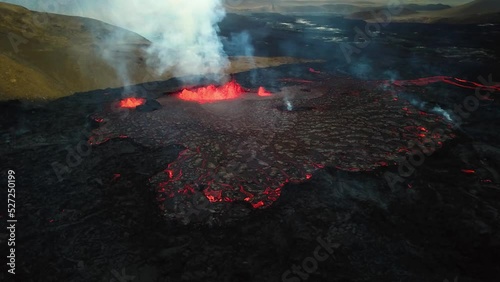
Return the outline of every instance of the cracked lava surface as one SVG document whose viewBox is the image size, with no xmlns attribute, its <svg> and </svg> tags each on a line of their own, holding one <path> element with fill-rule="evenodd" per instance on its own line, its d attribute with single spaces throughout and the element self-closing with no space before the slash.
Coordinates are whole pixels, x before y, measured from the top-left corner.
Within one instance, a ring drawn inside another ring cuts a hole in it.
<svg viewBox="0 0 500 282">
<path fill-rule="evenodd" d="M 378 167 L 392 165 L 411 151 L 410 142 L 432 143 L 439 147 L 447 140 L 453 137 L 452 128 L 442 117 L 420 111 L 398 97 L 397 91 L 406 88 L 404 83 L 389 84 L 381 81 L 363 81 L 345 77 L 324 77 L 318 81 L 282 87 L 279 92 L 262 94 L 264 89 L 248 91 L 237 98 L 213 102 L 182 100 L 180 93 L 159 98 L 162 109 L 152 112 L 127 111 L 98 113 L 102 122 L 89 141 L 92 145 L 98 145 L 112 138 L 130 138 L 143 145 L 153 147 L 181 144 L 185 148 L 175 161 L 149 179 L 166 217 L 175 217 L 180 213 L 186 212 L 188 198 L 197 195 L 207 203 L 246 201 L 256 208 L 269 206 L 279 197 L 283 186 L 289 182 L 308 180 L 316 170 L 328 166 L 351 171 L 372 170 Z"/>
</svg>

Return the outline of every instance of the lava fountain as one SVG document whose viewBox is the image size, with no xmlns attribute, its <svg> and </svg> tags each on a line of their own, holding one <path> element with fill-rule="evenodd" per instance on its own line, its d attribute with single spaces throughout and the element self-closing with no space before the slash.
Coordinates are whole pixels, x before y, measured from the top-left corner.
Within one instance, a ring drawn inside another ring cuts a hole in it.
<svg viewBox="0 0 500 282">
<path fill-rule="evenodd" d="M 131 98 L 126 98 L 120 101 L 118 105 L 120 108 L 133 109 L 134 109 L 139 106 L 143 105 L 146 101 L 145 99 L 141 98 L 129 97 Z"/>
<path fill-rule="evenodd" d="M 179 94 L 179 98 L 186 101 L 194 101 L 200 103 L 208 103 L 218 101 L 237 99 L 246 92 L 236 81 L 231 81 L 226 84 L 218 87 L 214 85 L 207 86 L 189 90 L 185 89 Z"/>
<path fill-rule="evenodd" d="M 290 80 L 285 78 L 280 92 L 271 94 L 265 90 L 255 91 L 257 99 L 237 99 L 250 92 L 233 81 L 218 87 L 213 85 L 192 89 L 185 89 L 173 96 L 166 96 L 157 100 L 163 105 L 162 109 L 146 115 L 136 112 L 121 118 L 117 113 L 101 113 L 108 121 L 92 133 L 110 139 L 126 136 L 143 145 L 153 147 L 181 144 L 186 148 L 165 170 L 150 177 L 150 182 L 156 191 L 161 208 L 167 218 L 176 218 L 184 209 L 180 203 L 188 203 L 193 197 L 202 197 L 208 202 L 217 203 L 244 201 L 256 208 L 270 206 L 280 195 L 285 183 L 308 180 L 316 170 L 329 166 L 348 171 L 365 171 L 390 165 L 396 165 L 398 160 L 412 153 L 410 144 L 424 144 L 430 140 L 439 147 L 454 136 L 452 126 L 440 116 L 430 113 L 424 113 L 403 99 L 398 99 L 398 91 L 427 91 L 422 86 L 428 83 L 443 82 L 466 88 L 475 85 L 466 81 L 438 78 L 393 82 L 389 88 L 385 81 L 362 81 L 351 78 L 321 76 L 319 81 L 308 81 L 291 85 Z M 281 97 L 288 97 L 294 107 L 288 108 Z"/>
</svg>

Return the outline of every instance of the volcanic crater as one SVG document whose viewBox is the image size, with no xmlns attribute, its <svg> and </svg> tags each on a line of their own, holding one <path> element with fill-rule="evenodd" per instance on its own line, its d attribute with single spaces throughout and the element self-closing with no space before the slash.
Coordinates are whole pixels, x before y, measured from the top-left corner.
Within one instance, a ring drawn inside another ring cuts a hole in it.
<svg viewBox="0 0 500 282">
<path fill-rule="evenodd" d="M 115 138 L 129 138 L 142 145 L 154 148 L 177 144 L 185 148 L 175 161 L 166 166 L 164 170 L 150 178 L 150 185 L 157 195 L 157 200 L 166 218 L 184 218 L 192 198 L 202 195 L 211 203 L 246 201 L 256 208 L 268 207 L 279 198 L 283 187 L 286 183 L 307 181 L 317 170 L 327 166 L 348 171 L 368 171 L 395 164 L 412 153 L 411 144 L 433 143 L 437 149 L 454 136 L 452 125 L 441 116 L 420 111 L 405 100 L 398 98 L 398 93 L 405 91 L 415 91 L 416 82 L 361 81 L 350 77 L 319 73 L 308 83 L 292 78 L 283 78 L 278 91 L 266 96 L 258 95 L 258 88 L 243 88 L 235 80 L 220 86 L 212 85 L 182 90 L 156 99 L 162 106 L 159 110 L 148 113 L 127 110 L 126 116 L 120 111 L 106 111 L 96 114 L 96 118 L 103 120 L 99 127 L 92 132 L 89 143 L 96 146 Z M 206 209 L 217 214 L 224 205 L 211 206 L 204 205 Z M 427 83 L 441 81 L 431 78 Z M 410 90 L 405 85 L 414 86 Z"/>
</svg>

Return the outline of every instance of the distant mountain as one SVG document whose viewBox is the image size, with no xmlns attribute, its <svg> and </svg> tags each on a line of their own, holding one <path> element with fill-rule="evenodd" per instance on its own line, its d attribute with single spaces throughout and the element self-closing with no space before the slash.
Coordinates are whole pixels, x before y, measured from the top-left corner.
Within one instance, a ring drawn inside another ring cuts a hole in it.
<svg viewBox="0 0 500 282">
<path fill-rule="evenodd" d="M 405 5 L 405 8 L 410 10 L 419 11 L 436 11 L 443 10 L 451 8 L 451 6 L 442 4 L 430 4 L 426 5 L 414 4 L 407 4 L 409 5 Z"/>
<path fill-rule="evenodd" d="M 430 19 L 429 22 L 449 23 L 460 24 L 470 24 L 493 23 L 500 23 L 500 17 L 497 16 L 500 14 L 500 0 L 476 0 L 466 4 L 457 6 L 441 11 L 431 12 L 427 15 Z"/>
<path fill-rule="evenodd" d="M 359 0 L 350 1 L 332 0 L 226 0 L 226 5 L 228 12 L 237 13 L 250 13 L 267 12 L 287 14 L 303 14 L 326 13 L 345 15 L 348 18 L 374 21 L 373 12 L 386 10 L 387 1 L 373 0 L 369 1 Z M 440 3 L 432 4 L 418 4 L 417 1 L 408 1 L 401 13 L 394 15 L 391 20 L 397 22 L 411 22 L 432 23 L 436 22 L 457 23 L 491 23 L 500 22 L 496 15 L 500 10 L 500 0 L 476 0 L 465 4 L 457 5 L 465 2 L 462 0 L 455 1 L 447 1 L 450 5 Z"/>
<path fill-rule="evenodd" d="M 436 23 L 460 24 L 500 24 L 500 11 L 499 13 L 495 13 L 479 14 L 459 16 L 451 18 L 444 18 L 433 21 Z"/>
<path fill-rule="evenodd" d="M 391 17 L 393 22 L 409 22 L 432 23 L 472 24 L 493 23 L 500 23 L 500 17 L 497 16 L 500 14 L 500 0 L 476 0 L 469 3 L 443 9 L 436 9 L 445 6 L 421 5 L 416 6 L 410 5 L 405 6 L 405 8 L 399 15 Z M 373 16 L 369 11 L 352 13 L 348 18 L 363 19 L 361 20 L 371 21 L 373 20 Z M 413 10 L 409 8 L 413 6 Z"/>
<path fill-rule="evenodd" d="M 19 99 L 53 99 L 79 92 L 84 92 L 99 89 L 121 87 L 127 84 L 136 84 L 173 78 L 173 74 L 169 72 L 159 75 L 145 63 L 145 48 L 152 43 L 135 33 L 100 21 L 87 18 L 35 12 L 20 6 L 0 2 L 0 56 L 0 100 Z M 256 68 L 275 66 L 299 62 L 301 60 L 284 57 L 269 58 L 261 57 L 232 57 L 228 73 L 235 73 Z M 111 64 L 120 65 L 127 74 L 125 79 Z M 110 35 L 120 33 L 119 38 L 114 38 Z"/>
<path fill-rule="evenodd" d="M 451 8 L 447 10 L 443 11 L 442 16 L 445 17 L 462 17 L 468 15 L 475 15 L 496 13 L 500 12 L 500 0 L 476 0 L 469 3 Z"/>
<path fill-rule="evenodd" d="M 350 1 L 330 0 L 267 0 L 226 0 L 225 3 L 226 10 L 231 13 L 249 13 L 270 12 L 286 14 L 295 13 L 303 14 L 314 13 L 324 13 L 341 14 L 343 15 L 361 11 L 368 8 L 382 5 L 383 1 L 379 3 L 375 2 L 362 0 L 349 2 Z"/>
</svg>

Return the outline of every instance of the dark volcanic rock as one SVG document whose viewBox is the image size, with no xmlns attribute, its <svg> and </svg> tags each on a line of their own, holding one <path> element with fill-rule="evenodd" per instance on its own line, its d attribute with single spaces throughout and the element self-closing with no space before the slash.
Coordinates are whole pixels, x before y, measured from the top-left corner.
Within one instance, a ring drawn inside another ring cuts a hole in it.
<svg viewBox="0 0 500 282">
<path fill-rule="evenodd" d="M 365 82 L 346 77 L 335 77 L 318 74 L 313 82 L 296 85 L 283 85 L 281 91 L 269 97 L 241 99 L 199 104 L 195 102 L 181 100 L 176 96 L 168 96 L 157 99 L 163 104 L 162 109 L 147 115 L 130 112 L 126 117 L 109 111 L 101 114 L 108 121 L 92 133 L 96 136 L 104 136 L 104 140 L 126 136 L 145 146 L 157 147 L 172 144 L 181 144 L 187 148 L 176 161 L 151 178 L 151 183 L 158 192 L 158 198 L 163 206 L 167 218 L 184 214 L 182 202 L 197 190 L 202 190 L 204 195 L 212 202 L 226 202 L 246 200 L 256 207 L 268 206 L 278 197 L 284 184 L 308 179 L 310 175 L 327 164 L 350 171 L 369 170 L 392 163 L 407 152 L 409 142 L 432 138 L 437 145 L 452 137 L 451 130 L 442 118 L 430 113 L 422 114 L 406 102 L 397 98 L 394 91 L 383 82 Z M 92 139 L 93 144 L 100 145 Z"/>
<path fill-rule="evenodd" d="M 156 100 L 152 99 L 147 99 L 145 103 L 144 104 L 137 107 L 136 108 L 137 111 L 140 112 L 152 112 L 158 110 L 162 108 L 161 104 Z"/>
</svg>

